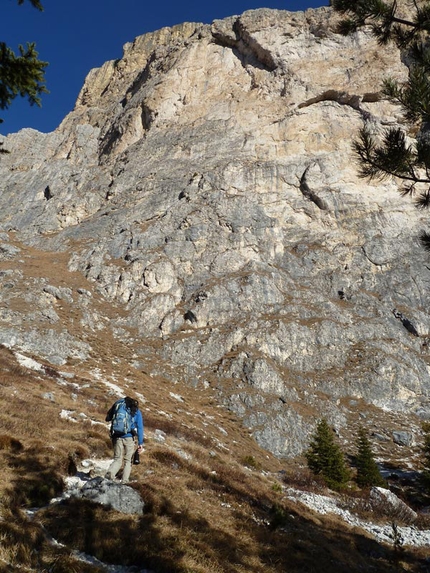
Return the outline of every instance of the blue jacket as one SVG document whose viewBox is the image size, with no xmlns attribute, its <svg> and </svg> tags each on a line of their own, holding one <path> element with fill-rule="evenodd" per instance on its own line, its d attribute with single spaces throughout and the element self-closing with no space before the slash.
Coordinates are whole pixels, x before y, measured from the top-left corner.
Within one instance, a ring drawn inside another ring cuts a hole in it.
<svg viewBox="0 0 430 573">
<path fill-rule="evenodd" d="M 133 418 L 137 434 L 138 444 L 138 445 L 142 445 L 144 441 L 144 427 L 143 418 L 140 410 L 138 410 Z M 132 437 L 132 434 L 127 434 L 127 438 L 128 436 Z"/>
<path fill-rule="evenodd" d="M 142 445 L 144 442 L 144 426 L 142 414 L 140 410 L 138 409 L 132 419 L 133 421 L 133 428 L 132 432 L 123 435 L 121 438 L 134 437 L 136 434 L 138 441 L 138 446 Z M 117 400 L 112 406 L 108 412 L 106 416 L 106 421 L 111 421 L 115 410 L 115 407 L 118 402 Z"/>
</svg>

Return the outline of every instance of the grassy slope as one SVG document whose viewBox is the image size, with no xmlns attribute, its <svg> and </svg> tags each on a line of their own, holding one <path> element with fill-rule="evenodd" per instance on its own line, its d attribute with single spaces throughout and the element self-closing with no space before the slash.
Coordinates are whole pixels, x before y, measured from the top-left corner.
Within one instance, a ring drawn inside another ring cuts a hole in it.
<svg viewBox="0 0 430 573">
<path fill-rule="evenodd" d="M 134 486 L 141 494 L 146 504 L 143 517 L 126 516 L 87 501 L 75 500 L 44 507 L 31 522 L 22 510 L 27 507 L 41 507 L 62 490 L 63 477 L 76 471 L 76 465 L 84 458 L 110 458 L 111 450 L 106 427 L 101 423 L 110 400 L 102 384 L 74 378 L 73 392 L 48 368 L 49 375 L 29 371 L 19 366 L 11 352 L 0 348 L 0 448 L 1 486 L 0 559 L 5 571 L 19 571 L 22 565 L 33 571 L 97 571 L 95 567 L 74 561 L 70 549 L 78 549 L 109 563 L 139 565 L 161 573 L 210 572 L 348 572 L 376 570 L 380 572 L 397 570 L 422 571 L 419 552 L 396 554 L 392 548 L 381 546 L 358 531 L 351 531 L 335 518 L 318 516 L 284 498 L 278 472 L 283 465 L 258 448 L 229 414 L 205 402 L 205 396 L 183 396 L 184 402 L 165 399 L 163 415 L 158 403 L 149 399 L 144 407 L 148 442 L 142 465 L 133 468 Z M 59 416 L 62 409 L 87 414 L 74 423 Z M 164 398 L 158 381 L 151 391 L 145 378 L 145 396 L 157 395 L 161 404 Z M 155 428 L 166 432 L 166 442 L 160 443 L 153 439 Z M 46 530 L 66 547 L 52 546 L 45 535 Z M 213 431 L 207 429 L 208 420 L 213 422 Z M 45 395 L 54 392 L 55 402 Z M 217 437 L 215 427 L 224 428 Z"/>
</svg>

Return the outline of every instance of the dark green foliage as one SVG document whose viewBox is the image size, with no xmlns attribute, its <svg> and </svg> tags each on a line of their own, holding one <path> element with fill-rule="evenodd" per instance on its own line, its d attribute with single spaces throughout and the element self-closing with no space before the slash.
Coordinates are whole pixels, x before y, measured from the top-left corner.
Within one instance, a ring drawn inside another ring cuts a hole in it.
<svg viewBox="0 0 430 573">
<path fill-rule="evenodd" d="M 359 0 L 332 0 L 331 4 L 335 10 L 343 13 L 347 13 L 348 17 L 340 24 L 340 29 L 341 33 L 348 34 L 367 24 L 371 25 L 380 42 L 385 44 L 388 40 L 388 37 L 394 24 L 393 20 L 395 11 L 395 3 L 391 4 L 378 0 L 369 0 L 365 1 Z"/>
<path fill-rule="evenodd" d="M 344 457 L 339 445 L 335 442 L 333 430 L 329 426 L 326 420 L 323 419 L 318 422 L 317 427 L 309 448 L 305 455 L 307 460 L 308 466 L 314 474 L 322 476 L 326 484 L 333 489 L 341 489 L 346 485 L 350 478 L 350 472 L 346 466 Z"/>
<path fill-rule="evenodd" d="M 430 233 L 426 232 L 427 231 L 422 231 L 419 236 L 419 239 L 422 246 L 426 251 L 430 252 Z"/>
<path fill-rule="evenodd" d="M 34 7 L 40 10 L 41 11 L 43 11 L 43 7 L 40 1 L 41 0 L 29 0 L 33 7 Z M 18 5 L 22 5 L 23 4 L 25 0 L 18 0 Z"/>
<path fill-rule="evenodd" d="M 357 474 L 356 478 L 357 484 L 361 487 L 366 487 L 377 486 L 386 487 L 387 484 L 381 475 L 374 459 L 370 443 L 364 428 L 360 428 L 357 440 L 357 454 L 355 460 L 355 464 L 357 468 Z"/>
<path fill-rule="evenodd" d="M 407 19 L 399 16 L 397 1 L 369 0 L 331 0 L 332 8 L 346 16 L 339 26 L 339 33 L 349 34 L 364 26 L 369 26 L 373 34 L 382 45 L 392 41 L 407 54 L 409 63 L 409 76 L 407 81 L 401 84 L 389 78 L 382 83 L 382 92 L 389 100 L 402 108 L 406 121 L 410 123 L 409 141 L 401 129 L 389 129 L 378 139 L 364 127 L 361 131 L 359 137 L 353 144 L 360 164 L 360 175 L 369 178 L 390 176 L 401 179 L 404 183 L 402 194 L 416 195 L 414 199 L 417 208 L 428 208 L 430 204 L 430 46 L 428 39 L 430 28 L 430 1 L 411 3 L 412 16 Z M 430 250 L 429 234 L 423 231 L 420 236 L 421 244 L 426 250 Z M 412 133 L 417 134 L 412 142 Z"/>
<path fill-rule="evenodd" d="M 261 469 L 261 464 L 251 455 L 247 455 L 242 458 L 242 464 L 247 467 L 249 468 L 258 470 Z"/>
<path fill-rule="evenodd" d="M 428 122 L 430 119 L 430 83 L 428 75 L 428 70 L 423 66 L 416 65 L 411 68 L 408 80 L 402 85 L 400 85 L 392 79 L 388 79 L 383 82 L 383 86 L 382 93 L 387 96 L 389 100 L 402 106 L 406 120 L 410 122 Z"/>
<path fill-rule="evenodd" d="M 407 144 L 404 132 L 399 129 L 391 129 L 386 131 L 380 145 L 377 145 L 372 136 L 365 127 L 359 133 L 360 138 L 353 143 L 354 149 L 360 160 L 360 176 L 367 178 L 383 178 L 388 175 L 392 175 L 403 179 L 407 181 L 416 182 L 417 178 L 413 166 L 413 164 L 416 159 L 416 152 L 411 146 Z"/>
<path fill-rule="evenodd" d="M 4 42 L 0 42 L 0 109 L 7 109 L 10 105 L 16 96 L 26 97 L 31 105 L 36 105 L 40 106 L 40 95 L 47 92 L 44 81 L 44 75 L 47 62 L 40 61 L 34 43 L 27 43 L 26 47 L 19 45 L 18 49 L 19 51 L 18 55 L 9 47 Z M 29 0 L 35 8 L 42 10 L 42 6 L 39 0 Z M 22 4 L 25 0 L 18 0 L 18 4 Z"/>
<path fill-rule="evenodd" d="M 396 1 L 388 2 L 381 0 L 331 0 L 331 6 L 337 11 L 347 15 L 340 25 L 339 32 L 344 33 L 350 33 L 368 24 L 380 43 L 384 44 L 392 40 L 403 47 L 419 40 L 422 34 L 430 32 L 430 6 L 428 2 L 419 7 L 415 3 L 415 13 L 413 18 L 409 20 L 397 16 L 398 6 Z"/>
<path fill-rule="evenodd" d="M 0 42 L 0 108 L 4 109 L 8 107 L 13 99 L 18 95 L 23 97 L 27 96 L 30 104 L 35 104 L 40 105 L 40 101 L 39 94 L 47 91 L 44 85 L 44 69 L 48 64 L 37 59 L 38 54 L 35 49 L 35 44 L 27 43 L 27 47 L 19 46 L 19 55 L 16 55 L 4 42 Z"/>
<path fill-rule="evenodd" d="M 288 523 L 289 519 L 289 515 L 281 505 L 277 504 L 273 506 L 271 511 L 272 515 L 270 522 L 270 528 L 275 529 L 285 527 Z"/>
</svg>

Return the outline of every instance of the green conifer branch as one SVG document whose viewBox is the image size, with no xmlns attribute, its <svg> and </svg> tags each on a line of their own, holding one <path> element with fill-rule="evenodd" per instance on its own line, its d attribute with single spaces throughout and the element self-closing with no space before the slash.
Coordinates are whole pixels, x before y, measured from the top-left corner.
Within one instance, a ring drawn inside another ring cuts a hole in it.
<svg viewBox="0 0 430 573">
<path fill-rule="evenodd" d="M 32 6 L 41 11 L 43 11 L 43 7 L 40 1 L 41 0 L 29 0 L 32 5 Z M 22 5 L 25 1 L 26 0 L 18 0 L 18 5 Z"/>
<path fill-rule="evenodd" d="M 41 106 L 40 94 L 49 92 L 46 88 L 44 74 L 48 63 L 38 59 L 38 54 L 34 43 L 27 43 L 25 47 L 19 44 L 18 51 L 18 55 L 4 42 L 0 42 L 0 109 L 7 109 L 17 96 L 26 97 L 31 105 Z M 40 0 L 29 0 L 33 7 L 41 11 L 44 10 Z M 18 5 L 22 5 L 25 0 L 18 0 Z M 4 120 L 0 119 L 0 123 Z"/>
<path fill-rule="evenodd" d="M 363 128 L 353 145 L 360 167 L 359 175 L 370 179 L 390 176 L 400 179 L 406 184 L 399 193 L 414 195 L 417 184 L 426 185 L 426 190 L 420 192 L 414 199 L 415 207 L 422 209 L 430 207 L 430 46 L 428 41 L 430 30 L 430 1 L 421 2 L 413 1 L 412 8 L 413 16 L 408 19 L 399 14 L 398 6 L 396 0 L 389 2 L 382 0 L 331 0 L 332 8 L 345 16 L 339 26 L 339 33 L 348 34 L 367 26 L 380 43 L 385 44 L 392 40 L 405 53 L 410 61 L 408 80 L 402 84 L 390 79 L 384 80 L 382 92 L 392 103 L 399 105 L 411 127 L 408 133 L 416 133 L 415 141 L 408 144 L 405 133 L 399 129 L 388 129 L 377 141 Z M 425 250 L 430 250 L 430 233 L 420 232 L 420 241 Z M 408 142 L 413 138 L 409 135 Z"/>
</svg>

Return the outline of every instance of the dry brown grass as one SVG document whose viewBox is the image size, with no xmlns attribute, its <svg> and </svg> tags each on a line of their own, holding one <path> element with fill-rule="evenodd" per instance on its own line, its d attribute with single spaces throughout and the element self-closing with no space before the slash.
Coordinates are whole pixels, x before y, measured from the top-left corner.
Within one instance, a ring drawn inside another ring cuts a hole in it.
<svg viewBox="0 0 430 573">
<path fill-rule="evenodd" d="M 417 520 L 412 514 L 411 510 L 407 507 L 402 505 L 392 506 L 381 500 L 376 500 L 371 498 L 368 490 L 362 490 L 352 494 L 341 496 L 339 506 L 353 513 L 362 519 L 375 523 L 395 523 L 398 525 L 416 525 Z M 420 522 L 425 524 L 425 518 L 421 518 Z"/>
<path fill-rule="evenodd" d="M 47 364 L 43 372 L 31 372 L 19 366 L 10 350 L 0 347 L 0 571 L 18 571 L 64 573 L 96 573 L 97 568 L 77 561 L 70 555 L 73 550 L 83 551 L 108 563 L 145 567 L 157 573 L 335 573 L 422 571 L 423 555 L 418 551 L 404 551 L 400 562 L 393 549 L 380 545 L 365 535 L 349 530 L 338 518 L 319 516 L 285 498 L 281 486 L 290 485 L 317 491 L 321 486 L 309 473 L 281 462 L 259 448 L 233 415 L 213 403 L 210 393 L 180 387 L 183 403 L 168 397 L 172 386 L 131 369 L 122 370 L 123 378 L 133 379 L 129 389 L 145 396 L 144 413 L 147 442 L 141 465 L 133 468 L 134 488 L 139 491 L 145 503 L 144 515 L 140 518 L 124 515 L 84 500 L 68 500 L 60 504 L 47 505 L 50 499 L 62 491 L 65 476 L 74 473 L 79 462 L 87 458 L 111 458 L 111 446 L 106 427 L 101 423 L 114 398 L 103 385 L 87 372 L 68 366 L 75 374 L 72 386 L 67 380 L 60 383 L 58 370 Z M 106 369 L 106 379 L 114 372 L 108 368 L 112 356 L 124 356 L 129 363 L 129 352 L 112 339 L 106 339 L 105 344 L 94 347 Z M 22 510 L 30 507 L 41 507 L 32 521 Z M 166 441 L 160 444 L 153 438 L 156 429 L 165 432 Z M 72 412 L 75 423 L 59 416 L 64 409 Z M 64 544 L 65 548 L 50 544 L 46 532 Z M 285 470 L 284 478 L 277 472 Z"/>
<path fill-rule="evenodd" d="M 282 480 L 286 486 L 306 491 L 318 493 L 323 493 L 326 491 L 327 487 L 322 477 L 313 473 L 304 465 L 295 464 L 293 467 L 287 467 L 285 471 L 282 472 Z"/>
<path fill-rule="evenodd" d="M 181 442 L 174 440 L 170 446 L 152 444 L 148 447 L 139 481 L 134 486 L 141 494 L 145 502 L 145 515 L 141 518 L 125 516 L 88 502 L 71 500 L 59 506 L 52 506 L 40 512 L 38 518 L 53 535 L 67 545 L 94 555 L 107 562 L 134 565 L 141 564 L 159 573 L 213 573 L 298 571 L 352 572 L 374 568 L 382 573 L 393 570 L 394 552 L 361 535 L 350 531 L 336 518 L 317 518 L 309 512 L 285 501 L 280 492 L 273 489 L 273 482 L 258 471 L 249 470 L 225 455 L 211 457 L 206 453 L 205 464 L 196 461 L 195 456 L 185 459 L 178 451 L 184 452 Z M 407 555 L 402 557 L 410 571 L 416 571 L 413 558 Z M 194 453 L 201 446 L 193 445 Z"/>
<path fill-rule="evenodd" d="M 32 523 L 21 511 L 10 512 L 3 510 L 0 523 L 0 571 L 10 573 L 23 570 L 40 572 L 65 573 L 98 573 L 99 569 L 85 564 L 73 557 L 68 549 L 52 545 L 43 530 L 38 523 Z"/>
</svg>

